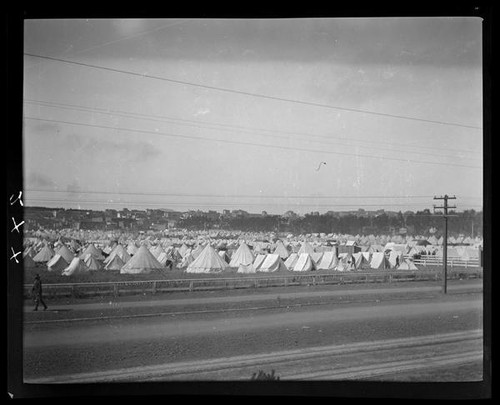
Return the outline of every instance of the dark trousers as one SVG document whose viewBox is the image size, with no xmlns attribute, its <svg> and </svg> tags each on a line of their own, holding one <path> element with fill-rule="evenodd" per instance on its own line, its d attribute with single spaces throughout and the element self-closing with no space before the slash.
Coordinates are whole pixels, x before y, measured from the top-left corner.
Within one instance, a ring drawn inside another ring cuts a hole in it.
<svg viewBox="0 0 500 405">
<path fill-rule="evenodd" d="M 34 310 L 38 310 L 38 307 L 40 303 L 44 306 L 44 309 L 47 309 L 47 306 L 43 300 L 41 296 L 38 296 L 34 298 L 35 307 Z"/>
</svg>

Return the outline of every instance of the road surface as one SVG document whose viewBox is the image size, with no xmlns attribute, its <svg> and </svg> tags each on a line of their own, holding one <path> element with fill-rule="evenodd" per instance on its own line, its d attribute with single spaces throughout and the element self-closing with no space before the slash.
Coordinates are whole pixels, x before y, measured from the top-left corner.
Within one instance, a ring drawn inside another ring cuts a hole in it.
<svg viewBox="0 0 500 405">
<path fill-rule="evenodd" d="M 344 291 L 308 291 L 302 287 L 279 292 L 279 297 L 271 292 L 252 294 L 243 292 L 226 295 L 219 291 L 216 296 L 187 296 L 183 298 L 116 302 L 61 305 L 52 312 L 26 313 L 24 332 L 24 382 L 49 383 L 127 381 L 216 380 L 248 380 L 258 371 L 270 372 L 274 370 L 281 380 L 324 380 L 393 379 L 402 378 L 424 382 L 429 369 L 436 380 L 436 371 L 455 369 L 468 368 L 464 380 L 476 381 L 482 378 L 482 292 L 477 282 L 450 285 L 449 294 L 444 296 L 434 290 L 419 286 L 373 290 L 366 287 Z"/>
</svg>

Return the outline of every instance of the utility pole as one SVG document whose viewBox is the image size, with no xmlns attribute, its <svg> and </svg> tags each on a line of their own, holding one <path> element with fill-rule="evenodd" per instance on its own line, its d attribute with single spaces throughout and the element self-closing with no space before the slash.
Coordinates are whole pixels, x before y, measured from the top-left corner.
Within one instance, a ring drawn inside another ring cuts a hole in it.
<svg viewBox="0 0 500 405">
<path fill-rule="evenodd" d="M 434 200 L 444 200 L 443 206 L 438 207 L 434 206 L 434 213 L 436 208 L 443 209 L 443 215 L 445 222 L 444 246 L 443 251 L 443 284 L 442 291 L 445 295 L 447 292 L 447 259 L 448 237 L 448 217 L 451 215 L 448 215 L 448 209 L 452 208 L 456 208 L 456 206 L 448 206 L 448 199 L 456 199 L 455 195 L 452 197 L 445 194 L 444 196 L 440 197 L 434 197 Z"/>
</svg>

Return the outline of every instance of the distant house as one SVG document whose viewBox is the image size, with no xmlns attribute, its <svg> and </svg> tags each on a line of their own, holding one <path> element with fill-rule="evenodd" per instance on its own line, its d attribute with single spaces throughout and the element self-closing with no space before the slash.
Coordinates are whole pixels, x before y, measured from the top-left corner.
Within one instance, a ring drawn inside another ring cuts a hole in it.
<svg viewBox="0 0 500 405">
<path fill-rule="evenodd" d="M 361 252 L 361 247 L 355 242 L 357 241 L 351 240 L 353 241 L 348 241 L 344 244 L 340 244 L 338 247 L 338 254 L 345 253 L 351 254 Z"/>
</svg>

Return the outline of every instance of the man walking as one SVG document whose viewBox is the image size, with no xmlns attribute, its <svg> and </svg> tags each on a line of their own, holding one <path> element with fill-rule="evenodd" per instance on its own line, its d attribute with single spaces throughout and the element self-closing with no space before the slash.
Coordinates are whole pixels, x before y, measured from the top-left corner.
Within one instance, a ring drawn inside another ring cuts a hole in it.
<svg viewBox="0 0 500 405">
<path fill-rule="evenodd" d="M 36 274 L 32 288 L 32 294 L 35 305 L 34 311 L 37 311 L 40 303 L 44 306 L 44 310 L 47 310 L 47 306 L 43 300 L 42 295 L 42 283 L 39 274 Z"/>
</svg>

